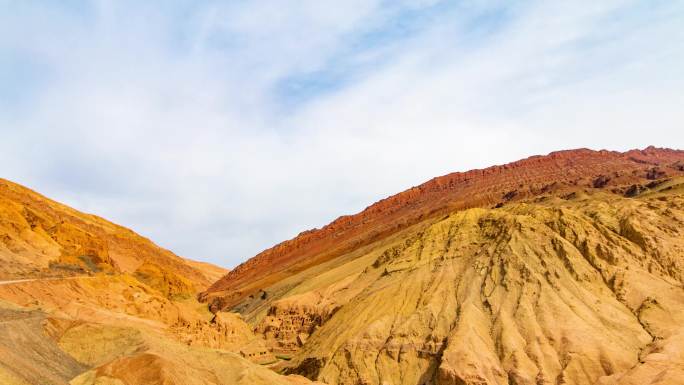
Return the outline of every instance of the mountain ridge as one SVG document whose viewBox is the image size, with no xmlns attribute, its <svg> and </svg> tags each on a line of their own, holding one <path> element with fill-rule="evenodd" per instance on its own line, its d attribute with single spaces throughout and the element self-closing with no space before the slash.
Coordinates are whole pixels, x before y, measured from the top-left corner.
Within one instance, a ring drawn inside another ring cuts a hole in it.
<svg viewBox="0 0 684 385">
<path fill-rule="evenodd" d="M 179 281 L 187 279 L 199 289 L 209 286 L 218 273 L 228 271 L 217 266 L 185 260 L 172 252 L 156 245 L 148 238 L 140 235 L 131 230 L 93 214 L 84 213 L 51 199 L 31 189 L 0 178 L 0 208 L 4 217 L 0 247 L 0 259 L 4 259 L 7 264 L 4 269 L 0 269 L 0 278 L 35 278 L 44 275 L 68 275 L 91 274 L 98 271 L 117 271 L 133 273 L 140 268 L 152 264 L 163 268 L 182 278 L 175 278 L 181 286 L 186 284 Z M 13 272 L 11 266 L 20 255 L 24 257 Z"/>
<path fill-rule="evenodd" d="M 667 175 L 684 175 L 684 151 L 650 146 L 642 150 L 616 151 L 581 149 L 556 151 L 545 155 L 537 155 L 503 165 L 447 174 L 378 201 L 357 214 L 342 216 L 320 229 L 307 230 L 292 238 L 263 251 L 235 268 L 200 295 L 201 300 L 211 302 L 213 311 L 234 305 L 272 283 L 288 276 L 287 270 L 300 270 L 312 265 L 324 262 L 354 248 L 388 236 L 428 217 L 434 217 L 452 210 L 503 204 L 543 193 L 575 189 L 579 186 L 607 188 L 621 188 L 625 190 Z M 542 170 L 541 176 L 525 170 Z"/>
<path fill-rule="evenodd" d="M 285 373 L 296 374 L 332 385 L 638 385 L 643 384 L 680 385 L 684 370 L 684 151 L 652 148 L 622 152 L 579 150 L 560 151 L 500 166 L 439 177 L 374 204 L 357 215 L 343 217 L 320 230 L 309 231 L 264 252 L 231 272 L 200 296 L 216 314 L 239 313 L 277 356 L 289 358 L 276 366 Z"/>
</svg>

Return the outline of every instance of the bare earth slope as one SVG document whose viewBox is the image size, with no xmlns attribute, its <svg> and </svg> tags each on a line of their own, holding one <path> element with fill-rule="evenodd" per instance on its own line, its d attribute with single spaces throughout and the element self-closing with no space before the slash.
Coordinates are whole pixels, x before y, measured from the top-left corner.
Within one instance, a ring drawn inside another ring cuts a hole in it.
<svg viewBox="0 0 684 385">
<path fill-rule="evenodd" d="M 216 301 L 215 308 L 233 306 L 262 289 L 293 274 L 384 238 L 421 221 L 460 209 L 475 207 L 489 207 L 546 193 L 560 193 L 586 187 L 619 188 L 622 192 L 633 185 L 646 184 L 667 175 L 684 175 L 684 151 L 648 147 L 644 150 L 634 150 L 623 153 L 608 151 L 595 151 L 584 149 L 555 152 L 545 156 L 537 156 L 501 166 L 495 166 L 481 170 L 454 173 L 433 179 L 421 185 L 375 203 L 358 214 L 341 217 L 321 229 L 310 230 L 261 253 L 240 265 L 208 289 L 202 297 L 208 301 Z"/>
<path fill-rule="evenodd" d="M 183 259 L 127 229 L 95 216 L 81 213 L 9 181 L 0 180 L 0 384 L 7 385 L 290 385 L 312 383 L 301 376 L 282 376 L 263 366 L 276 359 L 239 315 L 223 313 L 215 315 L 195 299 L 197 292 L 225 273 L 225 269 L 208 264 Z"/>
<path fill-rule="evenodd" d="M 579 150 L 552 154 L 490 169 L 442 177 L 381 202 L 364 211 L 262 253 L 217 282 L 202 296 L 217 309 L 239 311 L 275 351 L 293 358 L 281 365 L 286 373 L 296 373 L 331 384 L 440 384 L 506 385 L 517 384 L 684 384 L 684 152 L 650 148 L 624 153 Z M 389 231 L 375 232 L 377 225 Z"/>
<path fill-rule="evenodd" d="M 0 279 L 79 275 L 97 272 L 134 273 L 154 284 L 165 285 L 167 291 L 190 292 L 205 288 L 215 280 L 216 275 L 227 270 L 212 265 L 185 260 L 128 229 L 117 225 L 96 216 L 82 213 L 45 197 L 21 186 L 0 178 L 0 263 Z"/>
</svg>

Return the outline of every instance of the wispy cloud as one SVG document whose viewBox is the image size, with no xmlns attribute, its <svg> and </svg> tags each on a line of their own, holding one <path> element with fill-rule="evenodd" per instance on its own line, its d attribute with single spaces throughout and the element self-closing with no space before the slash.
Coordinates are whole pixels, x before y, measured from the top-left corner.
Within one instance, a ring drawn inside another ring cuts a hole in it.
<svg viewBox="0 0 684 385">
<path fill-rule="evenodd" d="M 185 256 L 234 265 L 273 244 L 310 227 L 322 225 L 339 215 L 357 211 L 378 199 L 444 173 L 514 160 L 521 157 L 571 147 L 624 149 L 651 144 L 683 148 L 684 94 L 684 7 L 677 2 L 606 1 L 599 2 L 303 1 L 176 2 L 172 5 L 114 1 L 47 3 L 0 0 L 0 174 L 72 205 L 127 225 Z"/>
</svg>

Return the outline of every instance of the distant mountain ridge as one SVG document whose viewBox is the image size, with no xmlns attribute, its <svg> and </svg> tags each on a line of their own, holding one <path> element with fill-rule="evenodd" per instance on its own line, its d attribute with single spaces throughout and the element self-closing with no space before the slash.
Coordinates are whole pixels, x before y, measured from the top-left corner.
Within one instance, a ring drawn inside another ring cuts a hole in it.
<svg viewBox="0 0 684 385">
<path fill-rule="evenodd" d="M 0 279 L 35 278 L 50 276 L 69 276 L 89 274 L 100 272 L 123 272 L 134 273 L 150 284 L 167 286 L 162 290 L 192 293 L 207 287 L 220 273 L 228 270 L 213 265 L 188 261 L 128 229 L 91 214 L 85 214 L 47 198 L 29 189 L 4 179 L 0 179 L 0 259 Z"/>
</svg>

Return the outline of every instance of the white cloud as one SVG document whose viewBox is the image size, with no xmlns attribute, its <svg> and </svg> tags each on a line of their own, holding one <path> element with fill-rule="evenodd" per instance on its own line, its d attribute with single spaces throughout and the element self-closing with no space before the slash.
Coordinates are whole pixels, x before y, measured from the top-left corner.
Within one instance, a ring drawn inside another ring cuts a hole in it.
<svg viewBox="0 0 684 385">
<path fill-rule="evenodd" d="M 53 198 L 127 225 L 182 255 L 231 266 L 304 229 L 322 225 L 337 216 L 357 211 L 378 199 L 444 173 L 491 165 L 558 149 L 580 147 L 623 149 L 650 145 L 682 147 L 684 64 L 682 7 L 674 3 L 650 4 L 627 1 L 572 3 L 520 3 L 478 2 L 461 4 L 429 1 L 383 2 L 262 1 L 233 3 L 180 4 L 172 8 L 134 2 L 96 2 L 90 7 L 68 10 L 9 1 L 0 19 L 0 56 L 15 61 L 0 64 L 5 87 L 0 87 L 0 175 L 24 183 Z M 289 82 L 305 84 L 302 91 L 281 88 Z M 38 63 L 27 69 L 13 63 Z"/>
</svg>

